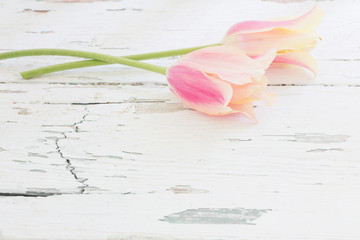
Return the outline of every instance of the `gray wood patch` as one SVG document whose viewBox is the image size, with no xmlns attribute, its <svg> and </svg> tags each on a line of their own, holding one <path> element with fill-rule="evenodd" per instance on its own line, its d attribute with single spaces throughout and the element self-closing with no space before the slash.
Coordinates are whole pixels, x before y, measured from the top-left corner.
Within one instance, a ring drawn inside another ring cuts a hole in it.
<svg viewBox="0 0 360 240">
<path fill-rule="evenodd" d="M 254 224 L 253 221 L 257 219 L 269 211 L 272 211 L 269 209 L 256 209 L 234 208 L 200 208 L 196 209 L 189 209 L 185 211 L 177 213 L 172 214 L 164 217 L 161 221 L 166 221 L 170 223 L 191 224 Z"/>
</svg>

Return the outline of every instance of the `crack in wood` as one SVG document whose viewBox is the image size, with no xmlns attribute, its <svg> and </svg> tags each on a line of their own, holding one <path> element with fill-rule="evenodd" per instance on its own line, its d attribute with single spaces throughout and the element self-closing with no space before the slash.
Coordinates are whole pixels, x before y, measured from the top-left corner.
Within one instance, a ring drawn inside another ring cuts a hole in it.
<svg viewBox="0 0 360 240">
<path fill-rule="evenodd" d="M 52 81 L 54 82 L 49 82 L 45 84 L 51 85 L 55 85 L 76 86 L 139 86 L 160 87 L 168 87 L 167 83 L 155 82 L 129 82 L 125 83 L 117 82 L 60 82 Z M 320 87 L 360 87 L 360 84 L 349 84 L 337 83 L 333 84 L 323 83 L 313 83 L 309 84 L 293 83 L 278 83 L 271 84 L 271 83 L 267 85 L 269 86 L 284 87 L 315 87 L 313 86 Z M 0 84 L 27 84 L 29 83 L 25 81 L 23 82 L 0 82 Z M 88 77 L 87 79 L 101 80 L 101 78 L 92 78 Z M 78 79 L 80 78 L 78 77 L 67 77 L 71 79 L 73 78 Z M 350 76 L 344 75 L 341 76 L 349 78 L 348 77 Z M 349 77 L 352 78 L 354 77 Z"/>
<path fill-rule="evenodd" d="M 25 193 L 12 193 L 0 192 L 0 197 L 46 197 L 56 195 L 63 195 L 60 193 L 55 193 L 37 192 L 32 192 L 28 191 Z"/>
<path fill-rule="evenodd" d="M 88 109 L 89 108 L 85 107 L 85 110 L 87 113 L 83 115 L 82 119 L 80 121 L 76 122 L 72 125 L 75 131 L 75 132 L 79 132 L 79 127 L 78 127 L 81 123 L 85 122 L 85 120 L 88 115 Z"/>
<path fill-rule="evenodd" d="M 50 103 L 48 102 L 44 104 L 49 104 L 58 105 L 56 104 L 63 105 L 85 105 L 83 106 L 92 105 L 102 105 L 107 104 L 105 105 L 118 104 L 123 104 L 128 102 L 124 102 L 123 101 L 119 102 L 90 102 L 74 103 Z"/>
<path fill-rule="evenodd" d="M 76 168 L 73 165 L 70 158 L 65 157 L 60 147 L 59 142 L 61 140 L 67 139 L 67 136 L 65 132 L 62 132 L 63 137 L 62 138 L 56 137 L 55 139 L 55 143 L 56 149 L 62 159 L 64 159 L 67 165 L 66 167 L 72 175 L 76 181 L 80 183 L 82 185 L 78 187 L 80 189 L 79 193 L 82 194 L 86 191 L 85 190 L 89 185 L 85 183 L 88 179 L 89 178 L 82 178 L 78 176 L 76 172 Z M 83 115 L 81 120 L 72 124 L 72 128 L 73 127 L 75 132 L 79 132 L 79 125 L 84 122 L 86 121 L 86 117 L 88 114 L 88 109 L 86 106 L 85 109 L 86 113 Z"/>
<path fill-rule="evenodd" d="M 169 99 L 142 99 L 130 98 L 130 99 L 122 101 L 117 101 L 113 102 L 109 101 L 105 102 L 74 102 L 66 103 L 48 102 L 44 102 L 44 104 L 51 105 L 79 105 L 83 106 L 92 105 L 114 105 L 119 104 L 138 103 L 166 103 L 170 101 Z"/>
<path fill-rule="evenodd" d="M 61 158 L 65 159 L 65 161 L 67 165 L 66 167 L 73 176 L 76 181 L 82 184 L 79 187 L 80 190 L 79 193 L 82 194 L 85 192 L 85 188 L 89 186 L 89 185 L 85 183 L 88 179 L 86 178 L 79 178 L 76 173 L 75 171 L 75 167 L 72 164 L 72 163 L 69 158 L 65 158 L 62 152 L 61 151 L 60 147 L 58 143 L 59 140 L 61 139 L 65 139 L 67 138 L 65 134 L 63 134 L 64 136 L 64 138 L 57 138 L 55 142 L 57 150 Z"/>
<path fill-rule="evenodd" d="M 45 84 L 50 85 L 57 85 L 84 86 L 140 86 L 159 87 L 168 87 L 167 83 L 157 82 L 98 82 L 70 82 L 54 81 L 52 82 L 48 82 Z M 66 77 L 69 79 L 77 79 L 77 80 L 82 78 L 94 80 L 101 80 L 101 78 L 91 77 L 83 77 L 85 76 L 80 77 L 76 76 L 78 77 Z M 18 85 L 23 84 L 27 84 L 30 82 L 24 81 L 20 82 L 0 82 L 0 84 L 8 85 L 9 84 L 16 84 Z"/>
<path fill-rule="evenodd" d="M 64 194 L 65 193 L 61 193 L 59 189 L 53 188 L 29 188 L 24 192 L 0 192 L 0 197 L 45 197 Z"/>
</svg>

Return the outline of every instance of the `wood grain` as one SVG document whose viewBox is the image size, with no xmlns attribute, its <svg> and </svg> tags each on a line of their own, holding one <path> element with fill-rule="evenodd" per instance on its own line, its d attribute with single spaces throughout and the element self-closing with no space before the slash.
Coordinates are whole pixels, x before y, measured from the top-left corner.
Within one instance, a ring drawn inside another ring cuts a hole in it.
<svg viewBox="0 0 360 240">
<path fill-rule="evenodd" d="M 313 82 L 305 72 L 291 78 L 271 79 L 270 90 L 278 94 L 277 102 L 271 108 L 259 103 L 255 110 L 260 123 L 254 123 L 239 115 L 211 117 L 183 107 L 167 87 L 165 78 L 159 75 L 121 66 L 111 65 L 56 73 L 29 80 L 22 80 L 18 72 L 46 65 L 75 60 L 67 57 L 37 57 L 0 61 L 0 239 L 109 239 L 116 240 L 281 239 L 359 239 L 360 201 L 359 127 L 360 79 L 358 35 L 360 31 L 359 1 L 217 1 L 213 0 L 177 1 L 160 0 L 154 1 L 135 0 L 111 1 L 0 1 L 0 51 L 42 47 L 70 48 L 122 55 L 219 42 L 229 26 L 241 20 L 274 18 L 286 15 L 297 15 L 311 8 L 315 2 L 325 10 L 326 16 L 318 31 L 323 39 L 312 52 L 320 67 L 319 75 Z M 148 61 L 168 66 L 175 62 L 175 58 Z M 268 72 L 270 79 L 274 73 Z"/>
</svg>

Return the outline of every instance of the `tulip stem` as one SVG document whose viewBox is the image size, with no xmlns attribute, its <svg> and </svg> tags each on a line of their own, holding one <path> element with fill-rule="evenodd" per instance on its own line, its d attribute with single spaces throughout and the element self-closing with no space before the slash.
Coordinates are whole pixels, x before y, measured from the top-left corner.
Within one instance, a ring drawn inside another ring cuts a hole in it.
<svg viewBox="0 0 360 240">
<path fill-rule="evenodd" d="M 80 57 L 97 60 L 109 63 L 116 63 L 120 64 L 134 67 L 154 72 L 159 73 L 165 75 L 167 68 L 160 66 L 150 64 L 141 62 L 134 60 L 122 57 L 116 57 L 108 55 L 90 52 L 73 50 L 59 49 L 31 49 L 27 50 L 21 50 L 8 52 L 0 54 L 0 60 L 3 59 L 28 56 L 45 55 L 56 55 L 67 56 Z M 26 79 L 30 77 L 26 73 L 20 73 Z"/>
<path fill-rule="evenodd" d="M 36 49 L 22 50 L 3 53 L 0 53 L 0 60 L 4 59 L 27 56 L 50 55 L 55 55 L 79 57 L 93 59 L 60 64 L 48 66 L 28 71 L 21 72 L 22 78 L 27 79 L 49 73 L 66 70 L 87 67 L 111 64 L 115 64 L 116 63 L 139 68 L 155 72 L 166 75 L 166 68 L 136 61 L 137 60 L 142 60 L 174 56 L 182 55 L 202 48 L 219 45 L 221 44 L 213 44 L 209 45 L 195 47 L 164 51 L 155 52 L 117 57 L 103 54 L 81 51 L 58 49 Z"/>
</svg>

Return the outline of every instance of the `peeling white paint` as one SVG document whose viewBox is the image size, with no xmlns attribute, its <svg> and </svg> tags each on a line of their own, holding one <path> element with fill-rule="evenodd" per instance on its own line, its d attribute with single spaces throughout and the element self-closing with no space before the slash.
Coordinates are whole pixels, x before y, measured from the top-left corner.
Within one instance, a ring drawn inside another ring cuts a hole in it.
<svg viewBox="0 0 360 240">
<path fill-rule="evenodd" d="M 312 53 L 319 65 L 320 71 L 314 83 L 305 72 L 291 79 L 271 79 L 270 91 L 278 93 L 278 99 L 274 106 L 268 107 L 258 104 L 255 110 L 259 120 L 256 124 L 239 115 L 216 117 L 207 116 L 184 107 L 168 88 L 164 76 L 116 65 L 102 66 L 56 73 L 26 81 L 17 72 L 70 60 L 65 57 L 39 57 L 0 61 L 0 239 L 114 239 L 167 240 L 314 239 L 359 239 L 360 198 L 359 131 L 360 114 L 356 107 L 360 105 L 359 62 L 360 50 L 356 41 L 360 24 L 358 16 L 359 1 L 316 1 L 327 15 L 318 30 L 323 39 Z M 273 1 L 249 0 L 244 1 L 216 0 L 191 1 L 141 0 L 103 1 L 12 1 L 0 0 L 1 31 L 0 52 L 26 48 L 49 47 L 78 49 L 122 55 L 207 44 L 220 41 L 227 28 L 239 20 L 274 18 L 302 13 L 313 7 L 314 1 L 289 1 L 285 4 Z M 165 67 L 175 62 L 177 57 L 148 61 Z M 244 211 L 251 209 L 258 211 L 273 209 L 265 213 Z M 270 79 L 275 72 L 267 72 Z M 240 213 L 233 209 L 246 209 Z"/>
</svg>

